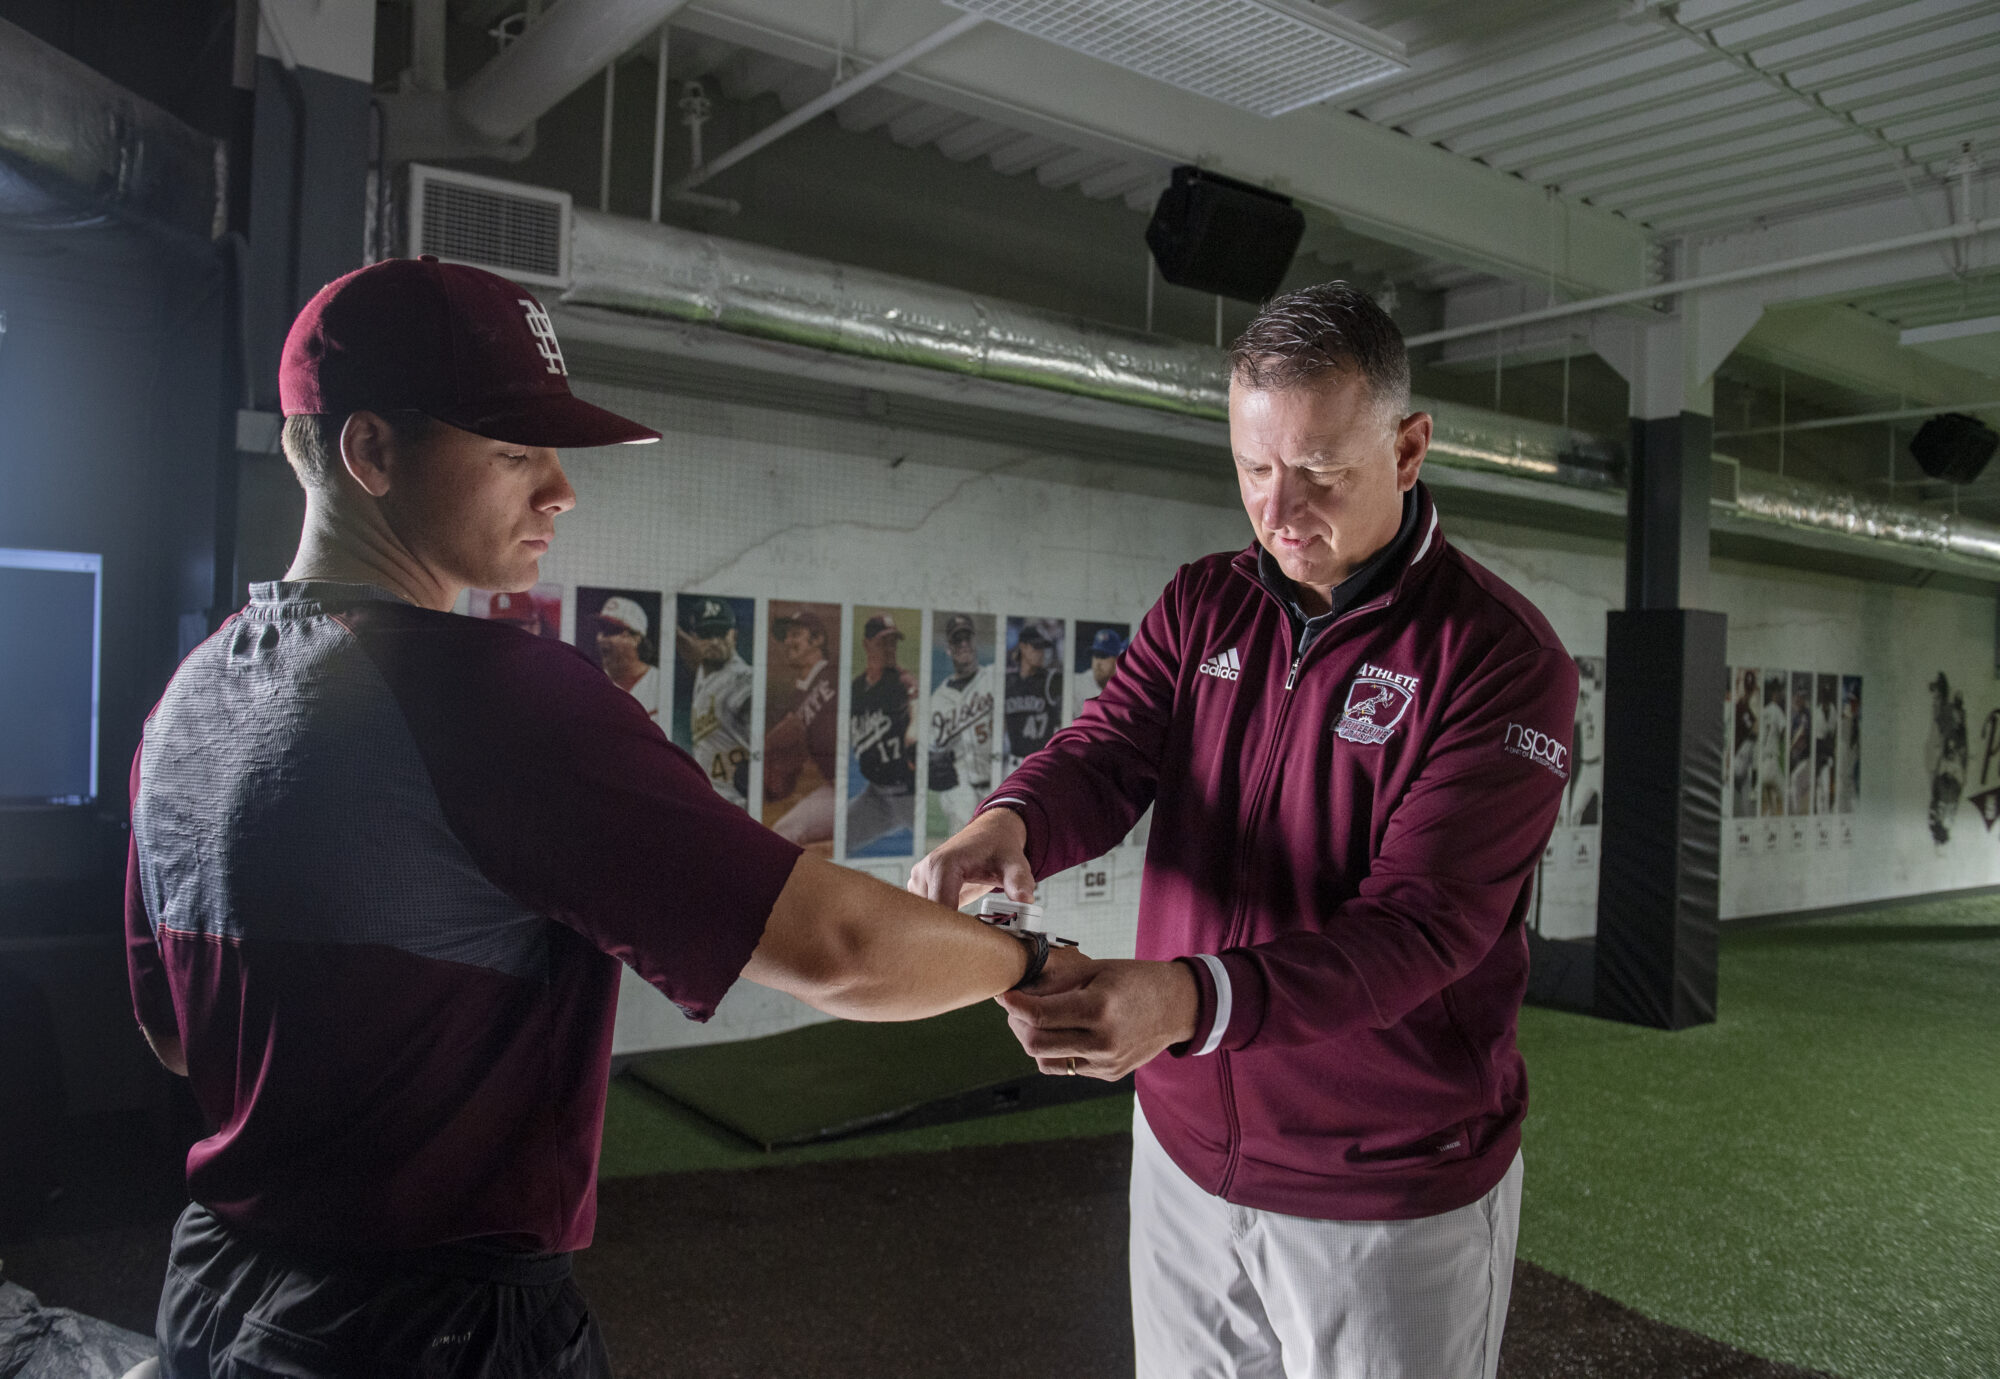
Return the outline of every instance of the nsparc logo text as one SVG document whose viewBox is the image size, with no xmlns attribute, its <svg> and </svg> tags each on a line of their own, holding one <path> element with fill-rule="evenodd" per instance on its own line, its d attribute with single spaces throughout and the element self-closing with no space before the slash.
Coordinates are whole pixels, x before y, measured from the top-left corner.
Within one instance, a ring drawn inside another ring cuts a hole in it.
<svg viewBox="0 0 2000 1379">
<path fill-rule="evenodd" d="M 1536 729 L 1511 722 L 1506 733 L 1505 750 L 1539 764 L 1563 779 L 1568 779 L 1568 745 Z"/>
</svg>

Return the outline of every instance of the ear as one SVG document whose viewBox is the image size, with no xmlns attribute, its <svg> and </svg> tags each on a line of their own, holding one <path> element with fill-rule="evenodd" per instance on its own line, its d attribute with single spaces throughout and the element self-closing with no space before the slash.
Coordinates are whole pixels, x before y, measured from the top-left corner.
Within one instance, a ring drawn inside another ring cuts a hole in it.
<svg viewBox="0 0 2000 1379">
<path fill-rule="evenodd" d="M 1428 450 L 1433 428 L 1432 418 L 1428 413 L 1416 412 L 1405 417 L 1396 424 L 1395 447 L 1399 488 L 1406 491 L 1414 485 Z"/>
<path fill-rule="evenodd" d="M 386 420 L 373 412 L 357 411 L 349 415 L 342 428 L 340 446 L 342 464 L 351 479 L 370 496 L 378 499 L 390 492 L 395 443 L 393 434 Z"/>
</svg>

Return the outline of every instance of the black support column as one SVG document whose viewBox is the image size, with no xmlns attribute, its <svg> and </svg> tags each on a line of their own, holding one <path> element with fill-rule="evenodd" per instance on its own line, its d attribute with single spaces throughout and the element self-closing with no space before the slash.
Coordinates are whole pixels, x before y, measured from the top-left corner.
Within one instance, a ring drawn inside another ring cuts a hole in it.
<svg viewBox="0 0 2000 1379">
<path fill-rule="evenodd" d="M 1595 967 L 1595 1010 L 1603 1016 L 1669 1030 L 1715 1020 L 1722 781 L 1722 698 L 1726 674 L 1725 617 L 1689 606 L 1706 601 L 1711 420 L 1685 411 L 1675 417 L 1633 421 L 1628 495 L 1627 608 L 1610 614 L 1607 641 L 1604 806 Z"/>
</svg>

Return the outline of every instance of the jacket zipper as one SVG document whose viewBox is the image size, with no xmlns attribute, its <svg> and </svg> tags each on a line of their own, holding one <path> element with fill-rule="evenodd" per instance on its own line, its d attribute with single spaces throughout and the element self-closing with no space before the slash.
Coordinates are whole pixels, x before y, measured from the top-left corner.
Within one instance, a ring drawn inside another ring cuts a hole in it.
<svg viewBox="0 0 2000 1379">
<path fill-rule="evenodd" d="M 1273 768 L 1282 753 L 1284 731 L 1289 715 L 1291 696 L 1304 660 L 1312 648 L 1310 644 L 1302 648 L 1294 646 L 1283 689 L 1285 694 L 1270 734 L 1271 746 L 1260 769 L 1256 785 L 1246 799 L 1255 803 L 1252 820 L 1260 815 Z M 1218 1050 L 1216 1055 L 1227 1124 L 1225 1169 L 1216 1193 L 1221 1197 L 1227 1194 L 1240 1163 L 1241 1135 L 1227 1050 Z M 1236 884 L 1238 896 L 1246 896 L 1247 860 L 1253 853 L 1254 823 L 1239 843 L 1239 865 Z M 1314 639 L 1314 644 L 1326 643 L 1333 630 L 1354 616 L 1389 606 L 1394 594 L 1350 610 Z M 1225 937 L 1225 948 L 1237 943 L 1248 899 L 1240 901 Z M 1298 632 L 1282 605 L 1279 610 L 1288 641 L 1296 642 Z M 1268 599 L 1277 600 L 1258 580 L 1251 580 Z"/>
</svg>

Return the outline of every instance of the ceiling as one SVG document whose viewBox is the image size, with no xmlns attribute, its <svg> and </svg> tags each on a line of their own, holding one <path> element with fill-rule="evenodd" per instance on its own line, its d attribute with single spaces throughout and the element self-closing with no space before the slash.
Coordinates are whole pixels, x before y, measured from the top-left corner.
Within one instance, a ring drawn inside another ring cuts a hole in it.
<svg viewBox="0 0 2000 1379">
<path fill-rule="evenodd" d="M 1743 226 L 1758 220 L 1902 193 L 1905 179 L 1942 178 L 1965 142 L 1990 147 L 2000 135 L 2000 7 L 1987 0 L 1688 0 L 1680 5 L 1546 0 L 1347 0 L 1333 8 L 1406 44 L 1410 70 L 1370 87 L 1347 105 L 1354 114 L 1672 235 Z"/>
<path fill-rule="evenodd" d="M 1003 96 L 967 85 L 973 67 L 925 64 L 839 104 L 830 116 L 846 134 L 923 151 L 1088 199 L 1150 210 L 1175 163 L 1189 160 L 1285 186 L 1268 174 L 1308 162 L 1314 141 L 1340 146 L 1346 119 L 1366 122 L 1411 183 L 1457 159 L 1495 170 L 1536 199 L 1467 204 L 1459 243 L 1476 243 L 1488 218 L 1551 215 L 1535 232 L 1548 240 L 1560 206 L 1579 207 L 1654 244 L 1663 270 L 1672 240 L 1727 235 L 1871 203 L 1914 206 L 1928 224 L 1954 214 L 2000 215 L 2000 4 L 1990 0 L 1460 0 L 1333 0 L 1324 6 L 1403 45 L 1410 67 L 1321 107 L 1243 126 L 1240 114 L 1206 98 L 1161 87 L 1022 35 L 961 41 L 1014 76 Z M 671 75 L 703 78 L 721 98 L 740 103 L 767 97 L 793 111 L 842 80 L 882 57 L 959 16 L 937 0 L 797 0 L 795 9 L 754 0 L 694 0 L 673 17 Z M 1542 279 L 1378 230 L 1301 192 L 1310 216 L 1305 252 L 1341 276 L 1435 293 L 1493 283 L 1498 272 L 1541 293 Z M 1895 330 L 2000 313 L 2000 255 L 1965 257 L 1942 247 L 1927 277 L 1832 303 Z M 1849 381 L 1820 398 L 1795 392 L 1793 405 L 1808 413 L 1883 406 Z M 1084 118 L 1118 100 L 1160 117 L 1156 127 Z M 1771 391 L 1777 370 L 1738 370 L 1733 398 Z M 1827 448 L 1830 478 L 1850 467 L 1828 431 L 1801 445 Z M 1095 105 L 1062 97 L 1082 85 L 1100 86 Z M 1259 170 L 1236 166 L 1261 144 Z M 454 0 L 461 13 L 498 0 Z"/>
</svg>

